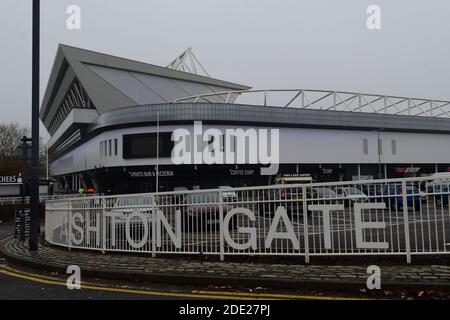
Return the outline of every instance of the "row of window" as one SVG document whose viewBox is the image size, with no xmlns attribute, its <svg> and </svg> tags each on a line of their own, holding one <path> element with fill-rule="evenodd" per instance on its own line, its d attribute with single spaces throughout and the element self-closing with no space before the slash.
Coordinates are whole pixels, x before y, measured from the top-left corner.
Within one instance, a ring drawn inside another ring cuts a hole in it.
<svg viewBox="0 0 450 320">
<path fill-rule="evenodd" d="M 111 139 L 107 140 L 104 140 L 100 142 L 99 147 L 99 153 L 101 158 L 108 157 L 117 156 L 118 154 L 118 139 Z"/>
<path fill-rule="evenodd" d="M 156 133 L 132 134 L 123 136 L 123 155 L 124 159 L 154 158 L 158 157 L 165 158 L 171 157 L 172 151 L 175 145 L 172 139 L 172 132 L 161 132 L 159 135 L 159 143 L 158 140 L 158 134 Z M 225 152 L 225 136 L 220 136 L 219 146 L 220 145 L 221 152 Z M 236 152 L 236 138 L 232 137 L 230 145 L 230 152 Z M 185 140 L 186 146 L 186 151 L 190 152 L 193 148 L 191 139 Z M 212 145 L 214 139 L 212 136 L 207 145 Z M 211 147 L 211 152 L 215 151 Z M 203 150 L 203 146 L 201 146 L 201 150 Z M 159 155 L 157 150 L 159 147 Z"/>
<path fill-rule="evenodd" d="M 157 157 L 157 134 L 153 133 L 149 133 L 145 134 L 124 135 L 124 159 L 141 158 L 152 158 Z M 171 140 L 171 133 L 165 132 L 159 134 L 159 157 L 170 157 L 175 143 Z M 105 157 L 118 156 L 118 138 L 114 139 L 104 140 L 100 142 L 99 149 L 100 157 Z M 369 155 L 369 142 L 367 138 L 363 138 L 363 155 Z M 397 155 L 397 143 L 395 139 L 391 139 L 391 151 L 392 155 Z M 378 141 L 378 152 L 381 156 L 383 153 L 383 142 L 380 138 Z M 236 152 L 236 143 L 235 139 L 231 139 L 231 150 Z M 220 145 L 223 153 L 225 150 L 225 144 L 224 137 L 221 137 Z M 213 140 L 212 138 L 209 144 L 212 144 Z M 189 145 L 187 149 L 191 149 Z"/>
<path fill-rule="evenodd" d="M 369 153 L 369 145 L 368 140 L 369 139 L 365 138 L 363 140 L 363 153 L 364 155 L 368 155 Z M 392 155 L 397 155 L 397 144 L 395 139 L 392 139 L 391 142 L 391 151 Z M 382 149 L 383 142 L 380 138 L 378 141 L 378 152 L 381 156 L 383 153 L 383 147 Z"/>
<path fill-rule="evenodd" d="M 93 105 L 88 96 L 76 78 L 69 88 L 64 98 L 48 128 L 50 133 L 53 135 L 61 125 L 69 114 L 75 108 L 79 108 L 92 109 Z"/>
</svg>

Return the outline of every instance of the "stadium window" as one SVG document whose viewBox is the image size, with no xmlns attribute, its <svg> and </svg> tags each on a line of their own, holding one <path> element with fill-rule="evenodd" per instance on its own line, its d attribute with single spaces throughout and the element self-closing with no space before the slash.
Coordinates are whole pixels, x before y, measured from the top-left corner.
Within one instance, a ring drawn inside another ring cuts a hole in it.
<svg viewBox="0 0 450 320">
<path fill-rule="evenodd" d="M 369 139 L 365 138 L 363 140 L 363 153 L 364 155 L 368 155 L 368 140 Z"/>
<path fill-rule="evenodd" d="M 104 146 L 103 151 L 104 149 L 104 156 L 107 156 L 107 143 L 106 142 L 108 141 L 104 140 L 106 141 L 103 141 Z"/>
<path fill-rule="evenodd" d="M 396 155 L 397 153 L 397 148 L 396 141 L 397 140 L 393 139 L 391 141 L 392 155 Z"/>
<path fill-rule="evenodd" d="M 118 139 L 114 139 L 114 155 L 117 156 L 118 154 Z"/>
<path fill-rule="evenodd" d="M 102 146 L 102 141 L 100 141 L 99 146 L 100 149 L 99 152 L 101 158 L 103 156 L 102 149 L 103 151 Z"/>
<path fill-rule="evenodd" d="M 153 158 L 156 158 L 158 154 L 157 149 L 157 133 L 144 133 L 146 134 L 141 134 L 123 135 L 123 158 L 126 159 Z M 172 140 L 172 132 L 163 132 L 159 134 L 159 156 L 163 158 L 170 158 L 174 146 L 174 142 Z"/>
<path fill-rule="evenodd" d="M 112 155 L 112 140 L 110 140 L 108 141 L 109 153 L 110 158 Z"/>
</svg>

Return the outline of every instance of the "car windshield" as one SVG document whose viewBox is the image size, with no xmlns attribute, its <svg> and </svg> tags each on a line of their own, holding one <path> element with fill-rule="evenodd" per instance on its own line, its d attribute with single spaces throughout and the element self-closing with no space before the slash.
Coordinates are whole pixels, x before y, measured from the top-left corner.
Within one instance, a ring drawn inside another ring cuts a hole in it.
<svg viewBox="0 0 450 320">
<path fill-rule="evenodd" d="M 318 197 L 328 197 L 326 198 L 332 197 L 336 197 L 337 195 L 334 191 L 329 188 L 319 188 L 315 189 L 316 194 L 317 192 Z"/>
<path fill-rule="evenodd" d="M 116 205 L 116 206 L 120 207 L 133 206 L 150 206 L 154 204 L 152 197 L 148 196 L 144 196 L 146 197 L 123 197 L 118 199 Z"/>
<path fill-rule="evenodd" d="M 364 193 L 362 191 L 355 187 L 352 187 L 344 189 L 347 194 L 350 195 L 364 195 Z"/>
</svg>

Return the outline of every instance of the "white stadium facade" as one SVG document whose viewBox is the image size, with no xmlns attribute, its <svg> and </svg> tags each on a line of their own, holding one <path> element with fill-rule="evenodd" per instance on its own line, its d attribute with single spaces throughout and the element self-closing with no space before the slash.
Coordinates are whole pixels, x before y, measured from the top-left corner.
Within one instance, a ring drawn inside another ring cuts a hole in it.
<svg viewBox="0 0 450 320">
<path fill-rule="evenodd" d="M 183 128 L 191 132 L 196 121 L 201 121 L 204 130 L 211 128 L 222 130 L 231 129 L 279 129 L 279 164 L 278 175 L 293 176 L 309 176 L 315 181 L 333 181 L 430 175 L 434 172 L 450 172 L 450 102 L 414 98 L 316 90 L 253 90 L 246 86 L 180 70 L 173 66 L 161 67 L 60 44 L 41 109 L 41 119 L 51 136 L 48 144 L 51 176 L 56 180 L 54 191 L 72 193 L 81 189 L 92 192 L 117 194 L 155 191 L 157 174 L 160 191 L 169 191 L 179 188 L 212 188 L 220 186 L 243 186 L 273 184 L 274 176 L 260 175 L 261 164 L 238 163 L 234 164 L 175 164 L 171 156 L 174 143 L 171 138 L 174 130 Z"/>
</svg>

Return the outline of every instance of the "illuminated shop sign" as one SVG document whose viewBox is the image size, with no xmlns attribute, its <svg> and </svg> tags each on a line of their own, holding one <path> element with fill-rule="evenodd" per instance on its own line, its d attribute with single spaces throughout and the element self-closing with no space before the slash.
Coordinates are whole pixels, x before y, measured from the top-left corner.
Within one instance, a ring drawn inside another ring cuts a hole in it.
<svg viewBox="0 0 450 320">
<path fill-rule="evenodd" d="M 395 173 L 415 173 L 419 172 L 421 168 L 419 167 L 396 167 L 395 169 Z"/>
</svg>

